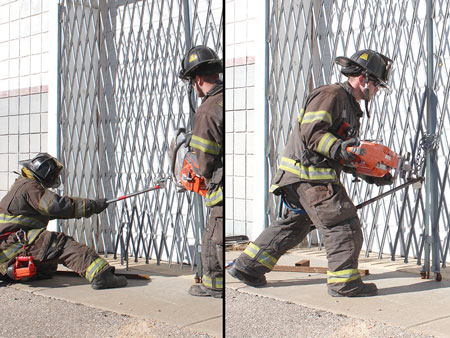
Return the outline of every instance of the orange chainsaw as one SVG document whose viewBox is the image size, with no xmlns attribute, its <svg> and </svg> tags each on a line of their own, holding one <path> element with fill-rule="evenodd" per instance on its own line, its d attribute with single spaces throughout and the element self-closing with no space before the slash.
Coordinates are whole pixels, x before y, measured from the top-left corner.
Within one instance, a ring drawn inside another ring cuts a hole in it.
<svg viewBox="0 0 450 338">
<path fill-rule="evenodd" d="M 347 163 L 344 165 L 356 168 L 357 172 L 363 175 L 377 177 L 382 177 L 389 173 L 395 178 L 399 175 L 404 178 L 407 172 L 411 171 L 411 167 L 408 162 L 409 155 L 405 158 L 396 153 L 384 145 L 367 141 L 360 141 L 359 146 L 351 146 L 346 148 L 347 151 L 356 155 L 356 159 L 349 164 Z M 390 173 L 392 169 L 396 172 L 394 174 Z"/>
<path fill-rule="evenodd" d="M 416 171 L 412 169 L 411 165 L 408 162 L 410 154 L 408 153 L 407 157 L 403 157 L 393 151 L 384 145 L 367 141 L 360 141 L 360 145 L 347 147 L 346 150 L 356 155 L 356 159 L 349 163 L 345 163 L 346 166 L 354 167 L 358 173 L 368 176 L 378 177 L 382 177 L 387 174 L 391 174 L 395 178 L 399 176 L 407 181 L 406 182 L 357 205 L 356 208 L 360 209 L 370 204 L 409 186 L 413 185 L 414 189 L 420 189 L 425 178 L 418 176 Z M 390 173 L 394 170 L 394 174 Z"/>
<path fill-rule="evenodd" d="M 200 175 L 199 165 L 195 153 L 188 151 L 188 148 L 190 140 L 190 134 L 186 133 L 185 128 L 180 128 L 174 139 L 172 141 L 170 153 L 172 172 L 172 176 L 179 191 L 184 191 L 188 190 L 199 194 L 205 197 L 207 192 L 207 186 L 204 177 Z"/>
</svg>

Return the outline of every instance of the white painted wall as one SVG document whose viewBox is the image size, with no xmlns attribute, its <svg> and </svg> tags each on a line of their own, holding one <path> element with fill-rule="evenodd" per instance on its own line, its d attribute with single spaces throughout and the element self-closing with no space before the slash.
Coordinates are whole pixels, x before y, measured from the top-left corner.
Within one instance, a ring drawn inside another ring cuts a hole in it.
<svg viewBox="0 0 450 338">
<path fill-rule="evenodd" d="M 41 0 L 21 0 L 11 1 L 0 1 L 0 198 L 4 196 L 17 176 L 12 172 L 20 169 L 19 160 L 27 159 L 42 151 L 48 151 L 48 144 L 55 144 L 48 141 L 49 124 L 48 119 L 49 66 L 54 64 L 49 58 L 49 47 L 57 42 L 50 43 L 49 32 L 49 22 L 51 22 L 49 10 L 49 1 Z"/>
</svg>

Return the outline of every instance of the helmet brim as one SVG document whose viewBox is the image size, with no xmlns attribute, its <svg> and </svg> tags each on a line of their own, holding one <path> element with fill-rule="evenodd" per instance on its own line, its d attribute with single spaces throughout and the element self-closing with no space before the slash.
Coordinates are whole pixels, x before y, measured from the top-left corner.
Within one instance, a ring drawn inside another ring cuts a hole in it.
<svg viewBox="0 0 450 338">
<path fill-rule="evenodd" d="M 389 94 L 392 90 L 388 83 L 387 83 L 383 80 L 379 78 L 368 69 L 362 65 L 359 64 L 353 60 L 347 57 L 341 56 L 335 58 L 335 63 L 338 65 L 342 67 L 349 67 L 353 66 L 358 67 L 366 71 L 370 74 L 377 79 L 380 84 L 379 86 L 386 90 Z M 390 63 L 389 66 L 387 77 L 388 78 L 390 77 L 390 73 L 392 69 L 392 63 Z"/>
<path fill-rule="evenodd" d="M 357 66 L 359 67 L 361 66 L 354 61 L 347 57 L 341 56 L 335 58 L 335 63 L 343 67 Z"/>
<path fill-rule="evenodd" d="M 202 75 L 219 74 L 223 73 L 223 60 L 209 60 L 207 61 L 200 62 L 190 68 L 185 70 L 183 69 L 179 71 L 178 77 L 183 80 L 187 81 L 193 78 L 197 75 Z"/>
<path fill-rule="evenodd" d="M 19 164 L 23 166 L 29 165 L 30 164 L 32 160 L 30 159 L 26 159 L 28 160 L 23 160 L 19 161 Z"/>
</svg>

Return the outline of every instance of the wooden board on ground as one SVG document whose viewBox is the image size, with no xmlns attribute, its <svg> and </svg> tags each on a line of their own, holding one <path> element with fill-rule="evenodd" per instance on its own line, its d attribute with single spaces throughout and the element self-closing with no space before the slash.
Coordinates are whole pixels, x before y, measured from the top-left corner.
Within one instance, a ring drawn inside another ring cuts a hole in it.
<svg viewBox="0 0 450 338">
<path fill-rule="evenodd" d="M 320 267 L 300 266 L 290 266 L 276 265 L 273 270 L 273 271 L 286 272 L 292 272 L 313 273 L 321 273 L 326 274 L 328 269 L 324 267 Z M 361 276 L 368 275 L 369 275 L 369 270 L 360 269 L 359 271 Z"/>
<path fill-rule="evenodd" d="M 151 279 L 149 275 L 144 274 L 140 274 L 126 273 L 115 272 L 114 274 L 120 276 L 124 276 L 128 279 L 140 279 L 149 280 Z M 56 270 L 56 275 L 64 276 L 79 277 L 80 277 L 79 274 L 73 271 L 63 270 L 58 270 L 57 272 Z"/>
</svg>

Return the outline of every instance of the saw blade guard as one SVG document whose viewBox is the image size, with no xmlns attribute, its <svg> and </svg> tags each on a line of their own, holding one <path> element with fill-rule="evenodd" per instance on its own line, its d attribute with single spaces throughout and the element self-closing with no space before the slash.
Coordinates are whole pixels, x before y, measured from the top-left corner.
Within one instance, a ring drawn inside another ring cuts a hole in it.
<svg viewBox="0 0 450 338">
<path fill-rule="evenodd" d="M 347 147 L 346 150 L 356 155 L 356 159 L 349 164 L 349 166 L 354 167 L 358 173 L 368 176 L 378 177 L 382 177 L 389 173 L 396 178 L 400 172 L 405 170 L 407 167 L 407 160 L 387 147 L 381 144 L 365 141 L 361 141 L 359 146 L 355 146 Z"/>
</svg>

